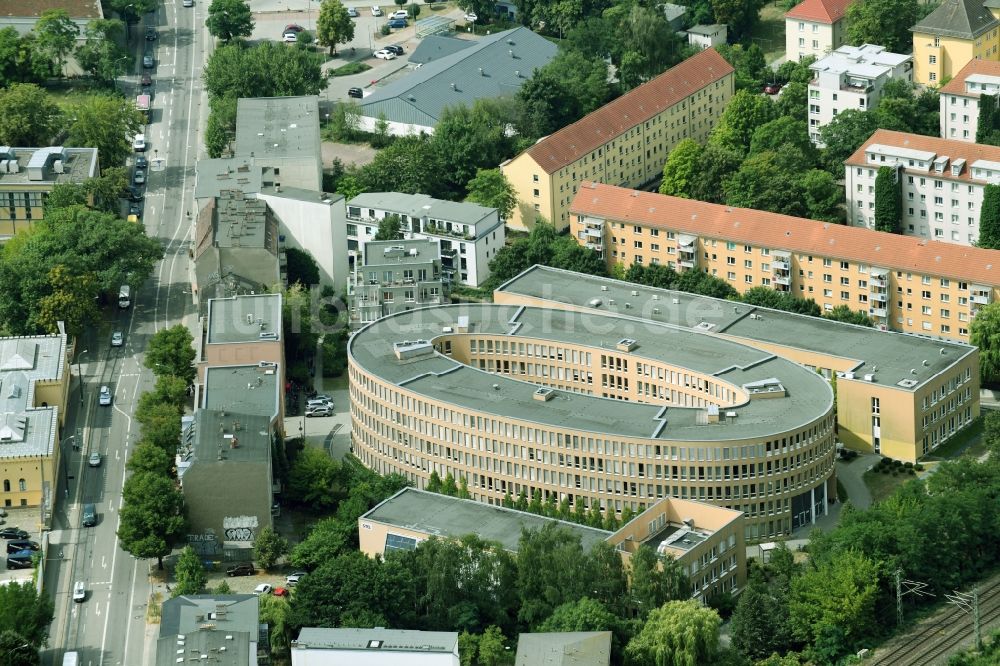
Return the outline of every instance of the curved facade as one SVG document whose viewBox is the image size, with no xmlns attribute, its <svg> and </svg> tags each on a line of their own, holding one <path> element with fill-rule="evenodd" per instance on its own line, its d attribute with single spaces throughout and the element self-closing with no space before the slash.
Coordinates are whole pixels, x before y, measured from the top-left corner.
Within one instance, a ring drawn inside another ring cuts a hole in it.
<svg viewBox="0 0 1000 666">
<path fill-rule="evenodd" d="M 506 493 L 533 492 L 620 512 L 627 506 L 637 511 L 666 496 L 703 501 L 745 512 L 746 538 L 762 539 L 787 533 L 821 515 L 833 493 L 834 433 L 833 393 L 823 377 L 772 353 L 677 327 L 615 316 L 500 305 L 457 305 L 421 309 L 386 317 L 359 330 L 348 343 L 353 450 L 365 464 L 381 473 L 402 473 L 422 488 L 433 471 L 465 479 L 473 499 L 498 504 Z"/>
</svg>

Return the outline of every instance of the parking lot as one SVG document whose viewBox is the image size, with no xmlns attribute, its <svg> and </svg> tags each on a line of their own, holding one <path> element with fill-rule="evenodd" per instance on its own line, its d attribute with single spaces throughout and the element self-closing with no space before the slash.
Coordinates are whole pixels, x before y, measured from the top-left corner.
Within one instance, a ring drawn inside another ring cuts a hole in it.
<svg viewBox="0 0 1000 666">
<path fill-rule="evenodd" d="M 38 507 L 32 508 L 9 507 L 0 509 L 0 528 L 19 528 L 29 533 L 28 539 L 41 544 L 39 526 L 40 515 Z M 0 584 L 11 580 L 22 581 L 31 581 L 33 569 L 7 569 L 7 539 L 0 539 L 0 543 L 3 547 L 3 557 L 0 566 Z"/>
</svg>

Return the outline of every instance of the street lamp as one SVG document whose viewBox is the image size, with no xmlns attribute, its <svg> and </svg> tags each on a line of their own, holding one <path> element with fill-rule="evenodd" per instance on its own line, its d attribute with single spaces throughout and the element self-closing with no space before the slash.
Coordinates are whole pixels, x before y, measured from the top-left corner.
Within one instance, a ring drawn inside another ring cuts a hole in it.
<svg viewBox="0 0 1000 666">
<path fill-rule="evenodd" d="M 77 355 L 77 364 L 78 374 L 80 381 L 80 403 L 81 407 L 83 406 L 84 392 L 84 378 L 82 373 L 81 364 L 81 356 L 90 350 L 81 350 Z"/>
</svg>

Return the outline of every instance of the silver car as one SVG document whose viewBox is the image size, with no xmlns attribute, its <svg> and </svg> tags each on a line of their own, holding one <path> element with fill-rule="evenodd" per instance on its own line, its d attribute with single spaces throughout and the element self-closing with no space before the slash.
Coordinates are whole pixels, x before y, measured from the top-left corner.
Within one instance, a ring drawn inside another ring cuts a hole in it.
<svg viewBox="0 0 1000 666">
<path fill-rule="evenodd" d="M 89 457 L 88 462 L 89 466 L 93 468 L 100 467 L 102 460 L 102 455 L 98 452 L 93 452 Z"/>
<path fill-rule="evenodd" d="M 106 385 L 101 385 L 99 393 L 99 405 L 104 406 L 110 406 L 112 403 L 112 395 L 108 386 Z"/>
<path fill-rule="evenodd" d="M 123 346 L 123 333 L 120 331 L 116 331 L 112 333 L 111 342 L 111 347 L 119 347 Z"/>
</svg>

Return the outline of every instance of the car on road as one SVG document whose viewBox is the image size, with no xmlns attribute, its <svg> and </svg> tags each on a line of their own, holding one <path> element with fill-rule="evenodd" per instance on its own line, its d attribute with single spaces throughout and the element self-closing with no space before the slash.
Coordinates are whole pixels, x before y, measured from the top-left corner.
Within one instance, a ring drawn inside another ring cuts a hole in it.
<svg viewBox="0 0 1000 666">
<path fill-rule="evenodd" d="M 30 536 L 29 533 L 16 527 L 8 527 L 6 528 L 0 529 L 0 538 L 10 540 L 22 540 L 26 539 Z"/>
<path fill-rule="evenodd" d="M 145 136 L 144 134 L 138 134 L 134 137 L 132 146 L 134 151 L 140 152 L 145 151 L 147 147 Z"/>
<path fill-rule="evenodd" d="M 150 74 L 144 73 L 141 77 L 141 85 L 144 87 L 150 87 L 152 84 L 152 79 Z"/>
<path fill-rule="evenodd" d="M 347 93 L 349 97 L 354 98 L 360 99 L 364 97 L 363 89 L 359 87 L 352 87 L 348 89 Z"/>
<path fill-rule="evenodd" d="M 82 527 L 92 527 L 96 525 L 97 521 L 97 516 L 96 505 L 93 503 L 84 503 L 81 514 Z"/>
<path fill-rule="evenodd" d="M 388 26 L 393 29 L 399 29 L 406 28 L 408 24 L 406 19 L 394 18 L 388 21 Z"/>
<path fill-rule="evenodd" d="M 142 64 L 143 68 L 150 69 L 154 67 L 154 57 L 150 54 L 143 55 Z"/>
<path fill-rule="evenodd" d="M 111 347 L 118 347 L 123 346 L 123 333 L 120 331 L 116 331 L 112 333 L 111 342 Z"/>
<path fill-rule="evenodd" d="M 358 18 L 360 15 L 356 8 L 352 7 L 348 9 L 348 15 L 352 18 Z"/>
<path fill-rule="evenodd" d="M 240 564 L 229 568 L 226 572 L 226 575 L 230 577 L 243 576 L 251 576 L 256 574 L 256 569 L 250 564 Z"/>
<path fill-rule="evenodd" d="M 396 58 L 396 55 L 390 51 L 386 49 L 381 49 L 372 54 L 377 58 L 387 60 L 391 60 Z"/>
<path fill-rule="evenodd" d="M 379 6 L 373 6 L 371 9 L 371 13 L 373 17 L 379 17 L 383 16 L 383 12 Z"/>
<path fill-rule="evenodd" d="M 146 181 L 146 177 L 145 170 L 140 168 L 136 168 L 133 177 L 133 181 L 135 185 L 143 185 Z"/>
<path fill-rule="evenodd" d="M 478 15 L 473 12 L 469 12 L 464 15 L 464 20 L 468 23 L 475 23 L 478 19 Z"/>
<path fill-rule="evenodd" d="M 102 462 L 102 455 L 98 452 L 93 452 L 88 459 L 88 465 L 93 468 L 100 467 Z"/>
<path fill-rule="evenodd" d="M 263 583 L 256 586 L 252 592 L 256 595 L 265 595 L 270 593 L 272 589 L 271 585 L 267 583 Z"/>
<path fill-rule="evenodd" d="M 147 26 L 145 29 L 145 39 L 148 41 L 154 41 L 158 38 L 158 34 L 156 28 L 152 26 Z"/>
<path fill-rule="evenodd" d="M 183 0 L 182 4 L 184 8 L 185 7 L 193 7 L 194 5 L 194 0 Z"/>
<path fill-rule="evenodd" d="M 148 165 L 148 161 L 145 155 L 136 155 L 134 166 L 137 168 L 145 169 Z"/>
<path fill-rule="evenodd" d="M 135 216 L 136 218 L 140 218 L 142 214 L 142 207 L 134 202 L 129 205 L 129 216 Z"/>
<path fill-rule="evenodd" d="M 407 19 L 409 16 L 406 10 L 398 10 L 394 12 L 388 17 L 391 19 Z"/>
<path fill-rule="evenodd" d="M 317 405 L 313 406 L 307 407 L 304 413 L 305 417 L 326 417 L 334 415 L 332 406 L 326 405 Z"/>
<path fill-rule="evenodd" d="M 101 385 L 99 392 L 99 405 L 104 406 L 110 406 L 112 403 L 112 395 L 108 386 L 106 385 Z"/>
<path fill-rule="evenodd" d="M 83 602 L 86 598 L 86 590 L 84 582 L 80 581 L 74 582 L 73 593 L 73 601 L 78 603 Z"/>
<path fill-rule="evenodd" d="M 294 572 L 294 573 L 287 575 L 285 580 L 287 587 L 293 587 L 299 583 L 302 577 L 306 575 L 306 572 Z"/>
<path fill-rule="evenodd" d="M 128 197 L 130 201 L 135 202 L 141 202 L 144 197 L 141 188 L 132 186 L 128 188 Z"/>
<path fill-rule="evenodd" d="M 397 45 L 390 45 L 385 47 L 385 49 L 394 53 L 395 55 L 400 56 L 404 55 L 404 49 L 402 45 L 395 44 Z"/>
<path fill-rule="evenodd" d="M 775 83 L 767 83 L 764 87 L 764 92 L 769 95 L 774 95 L 779 93 L 782 87 L 781 83 L 773 82 Z"/>
<path fill-rule="evenodd" d="M 12 554 L 24 551 L 37 551 L 40 547 L 38 543 L 30 540 L 16 540 L 7 542 L 7 553 Z"/>
<path fill-rule="evenodd" d="M 14 554 L 8 555 L 7 560 L 7 567 L 9 570 L 18 569 L 28 569 L 33 567 L 33 551 L 24 550 Z"/>
</svg>

